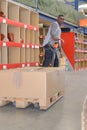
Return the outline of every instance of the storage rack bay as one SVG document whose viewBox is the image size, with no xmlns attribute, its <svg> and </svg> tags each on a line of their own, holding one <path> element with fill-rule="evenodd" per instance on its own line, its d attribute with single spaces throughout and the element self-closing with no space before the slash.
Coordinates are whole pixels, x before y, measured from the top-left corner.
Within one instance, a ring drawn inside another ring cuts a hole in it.
<svg viewBox="0 0 87 130">
<path fill-rule="evenodd" d="M 4 34 L 5 37 L 3 41 L 2 41 L 0 36 L 0 69 L 13 68 L 17 67 L 32 66 L 38 66 L 39 64 L 39 30 L 38 25 L 39 21 L 39 17 L 38 13 L 30 8 L 28 8 L 25 6 L 20 5 L 15 2 L 4 0 L 0 0 L 0 11 L 4 12 L 5 16 L 6 17 L 0 17 L 0 34 Z M 8 38 L 8 34 L 13 34 L 14 41 L 9 41 Z"/>
</svg>

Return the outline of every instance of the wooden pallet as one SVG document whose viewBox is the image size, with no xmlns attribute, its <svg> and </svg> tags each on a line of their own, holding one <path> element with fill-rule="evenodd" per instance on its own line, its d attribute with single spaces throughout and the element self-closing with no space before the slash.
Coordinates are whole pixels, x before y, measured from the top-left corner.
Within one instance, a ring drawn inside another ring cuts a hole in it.
<svg viewBox="0 0 87 130">
<path fill-rule="evenodd" d="M 46 99 L 46 104 L 43 105 L 45 106 L 41 106 L 40 103 L 39 99 L 35 99 L 21 98 L 14 98 L 6 97 L 0 98 L 0 107 L 7 105 L 7 104 L 13 102 L 11 103 L 15 103 L 15 107 L 18 108 L 25 108 L 29 106 L 30 104 L 34 104 L 34 108 L 35 107 L 39 106 L 37 107 L 42 110 L 46 110 L 47 109 L 60 99 L 62 97 L 63 97 L 64 92 L 63 91 L 59 91 L 61 92 L 58 92 L 50 97 Z"/>
<path fill-rule="evenodd" d="M 46 104 L 45 106 L 40 106 L 40 109 L 45 110 L 49 108 L 50 107 L 55 103 L 61 98 L 63 97 L 64 93 L 64 91 L 62 91 L 55 93 L 55 94 L 48 98 L 47 97 Z"/>
</svg>

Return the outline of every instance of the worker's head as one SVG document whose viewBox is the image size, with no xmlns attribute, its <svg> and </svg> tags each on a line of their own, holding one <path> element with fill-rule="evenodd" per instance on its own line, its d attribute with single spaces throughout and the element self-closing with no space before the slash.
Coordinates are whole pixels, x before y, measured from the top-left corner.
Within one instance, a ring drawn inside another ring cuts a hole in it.
<svg viewBox="0 0 87 130">
<path fill-rule="evenodd" d="M 59 14 L 57 20 L 58 22 L 60 26 L 64 21 L 64 15 L 60 14 L 60 16 Z"/>
</svg>

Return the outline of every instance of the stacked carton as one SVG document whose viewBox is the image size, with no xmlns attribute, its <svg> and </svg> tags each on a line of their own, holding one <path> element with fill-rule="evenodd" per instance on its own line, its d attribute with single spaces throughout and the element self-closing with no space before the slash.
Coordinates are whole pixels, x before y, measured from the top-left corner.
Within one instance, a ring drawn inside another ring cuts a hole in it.
<svg viewBox="0 0 87 130">
<path fill-rule="evenodd" d="M 40 107 L 40 109 L 46 109 L 50 106 L 60 98 L 62 97 L 64 92 L 65 78 L 64 69 L 60 67 L 61 68 L 46 68 L 36 67 L 34 68 L 30 67 L 30 68 L 7 70 L 4 71 L 4 70 L 0 72 L 0 79 L 1 83 L 0 87 L 0 100 L 1 104 L 0 105 L 3 106 L 5 102 L 5 100 L 7 104 L 7 101 L 14 102 L 16 102 L 16 107 L 20 107 L 21 108 L 26 107 L 25 103 L 38 103 Z"/>
</svg>

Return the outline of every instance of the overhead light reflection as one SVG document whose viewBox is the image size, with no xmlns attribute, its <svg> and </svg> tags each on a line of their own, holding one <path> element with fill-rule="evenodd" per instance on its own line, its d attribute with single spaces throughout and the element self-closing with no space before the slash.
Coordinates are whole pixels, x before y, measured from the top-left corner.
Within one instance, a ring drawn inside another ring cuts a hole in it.
<svg viewBox="0 0 87 130">
<path fill-rule="evenodd" d="M 84 5 L 79 5 L 79 8 L 87 9 L 87 4 L 82 4 Z"/>
</svg>

